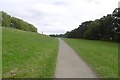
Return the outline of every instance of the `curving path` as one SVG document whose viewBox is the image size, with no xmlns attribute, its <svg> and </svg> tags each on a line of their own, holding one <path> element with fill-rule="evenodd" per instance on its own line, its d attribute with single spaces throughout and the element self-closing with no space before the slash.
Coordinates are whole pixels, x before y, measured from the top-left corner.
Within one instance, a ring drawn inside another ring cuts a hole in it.
<svg viewBox="0 0 120 80">
<path fill-rule="evenodd" d="M 71 50 L 73 49 L 69 47 L 63 40 L 59 39 L 59 50 L 57 59 L 57 63 L 55 75 L 55 78 L 97 78 L 97 76 L 95 74 L 83 60 L 73 51 L 75 50 Z"/>
</svg>

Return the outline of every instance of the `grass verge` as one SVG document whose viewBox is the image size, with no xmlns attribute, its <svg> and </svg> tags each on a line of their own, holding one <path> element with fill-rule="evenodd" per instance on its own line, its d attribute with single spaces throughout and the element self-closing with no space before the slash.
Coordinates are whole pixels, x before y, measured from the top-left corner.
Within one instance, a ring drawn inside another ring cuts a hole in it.
<svg viewBox="0 0 120 80">
<path fill-rule="evenodd" d="M 57 55 L 58 49 L 58 40 L 45 35 L 41 35 L 36 33 L 28 32 L 23 31 L 14 29 L 6 28 L 2 28 L 2 35 L 3 33 L 2 40 L 2 70 L 3 78 L 50 78 L 54 77 L 55 68 Z"/>
<path fill-rule="evenodd" d="M 88 63 L 92 70 L 93 69 L 98 75 L 99 76 L 103 78 L 118 78 L 118 43 L 109 42 L 103 41 L 87 40 L 77 39 L 64 39 L 64 41 L 68 43 L 83 59 Z"/>
</svg>

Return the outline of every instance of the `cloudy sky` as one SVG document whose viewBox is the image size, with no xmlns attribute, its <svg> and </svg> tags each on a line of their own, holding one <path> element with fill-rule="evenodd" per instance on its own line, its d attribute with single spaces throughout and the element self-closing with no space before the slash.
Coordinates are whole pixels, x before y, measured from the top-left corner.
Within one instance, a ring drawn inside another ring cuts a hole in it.
<svg viewBox="0 0 120 80">
<path fill-rule="evenodd" d="M 0 10 L 4 11 L 13 16 L 17 17 L 26 21 L 32 24 L 37 28 L 39 33 L 50 34 L 59 34 L 64 33 L 67 31 L 69 31 L 78 27 L 81 23 L 85 21 L 98 19 L 105 15 L 110 14 L 112 13 L 114 9 L 118 7 L 118 4 L 119 0 L 0 0 Z"/>
</svg>

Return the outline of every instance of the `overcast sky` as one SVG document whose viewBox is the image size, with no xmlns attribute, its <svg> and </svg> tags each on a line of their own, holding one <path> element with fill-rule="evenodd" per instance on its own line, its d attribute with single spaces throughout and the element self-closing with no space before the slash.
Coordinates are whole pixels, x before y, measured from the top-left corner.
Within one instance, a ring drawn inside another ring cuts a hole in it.
<svg viewBox="0 0 120 80">
<path fill-rule="evenodd" d="M 102 17 L 112 13 L 114 9 L 118 7 L 118 4 L 119 0 L 0 0 L 0 10 L 4 11 L 13 16 L 17 17 L 26 21 L 32 24 L 37 28 L 39 33 L 50 34 L 59 34 L 64 33 L 67 31 L 69 31 L 78 27 L 82 22 L 92 20 L 98 19 Z"/>
</svg>

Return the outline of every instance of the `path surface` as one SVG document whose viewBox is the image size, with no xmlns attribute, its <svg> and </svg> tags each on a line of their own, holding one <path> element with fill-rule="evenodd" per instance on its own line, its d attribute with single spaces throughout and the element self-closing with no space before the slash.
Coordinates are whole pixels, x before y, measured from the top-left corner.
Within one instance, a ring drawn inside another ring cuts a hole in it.
<svg viewBox="0 0 120 80">
<path fill-rule="evenodd" d="M 96 78 L 98 77 L 94 74 L 95 73 L 91 71 L 91 70 L 85 62 L 81 59 L 80 58 L 72 49 L 72 48 L 69 47 L 63 40 L 59 39 L 59 51 L 57 59 L 57 63 L 55 75 L 56 78 Z"/>
</svg>

